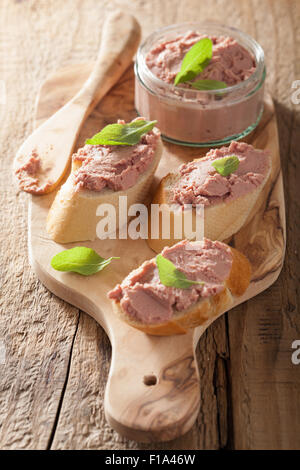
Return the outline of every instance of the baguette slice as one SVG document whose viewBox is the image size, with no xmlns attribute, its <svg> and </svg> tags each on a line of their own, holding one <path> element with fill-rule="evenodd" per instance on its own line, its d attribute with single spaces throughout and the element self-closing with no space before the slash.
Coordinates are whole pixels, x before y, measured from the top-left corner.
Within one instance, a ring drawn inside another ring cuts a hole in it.
<svg viewBox="0 0 300 470">
<path fill-rule="evenodd" d="M 249 261 L 244 255 L 234 248 L 230 247 L 233 259 L 231 269 L 228 277 L 224 283 L 224 290 L 217 294 L 207 298 L 202 299 L 188 308 L 179 312 L 174 310 L 173 318 L 167 322 L 159 324 L 145 324 L 139 321 L 132 319 L 122 308 L 119 301 L 113 300 L 113 310 L 120 318 L 131 326 L 144 332 L 151 335 L 165 336 L 181 334 L 187 333 L 189 329 L 202 325 L 207 326 L 215 320 L 218 316 L 232 308 L 237 297 L 241 296 L 245 292 L 249 285 L 251 276 L 251 267 Z"/>
<path fill-rule="evenodd" d="M 113 205 L 116 211 L 116 226 L 118 229 L 119 211 L 119 196 L 127 196 L 127 206 L 137 203 L 142 203 L 147 195 L 162 153 L 162 143 L 160 138 L 159 138 L 152 163 L 146 171 L 139 176 L 135 185 L 123 191 L 116 191 L 106 188 L 99 192 L 84 189 L 76 190 L 74 180 L 74 173 L 78 168 L 78 162 L 73 160 L 71 173 L 67 180 L 59 190 L 50 209 L 47 219 L 47 231 L 52 239 L 60 243 L 66 243 L 78 241 L 95 240 L 96 236 L 96 228 L 100 218 L 96 214 L 96 210 L 100 204 L 109 204 Z"/>
<path fill-rule="evenodd" d="M 251 219 L 255 205 L 271 173 L 271 159 L 269 159 L 269 166 L 268 171 L 262 183 L 253 190 L 231 201 L 221 203 L 204 207 L 204 231 L 203 236 L 211 240 L 218 240 L 220 241 L 227 240 L 236 233 Z M 150 229 L 147 243 L 157 254 L 166 246 L 172 246 L 180 240 L 174 237 L 174 227 L 176 215 L 173 208 L 180 207 L 178 204 L 172 206 L 171 200 L 172 194 L 172 189 L 180 178 L 179 171 L 175 173 L 170 173 L 162 179 L 156 192 L 153 199 L 152 204 L 164 204 L 164 210 L 170 218 L 170 238 L 162 237 L 162 220 L 160 216 L 159 220 L 158 233 L 158 238 L 151 238 Z M 196 225 L 196 210 L 192 208 L 192 219 L 194 228 Z M 183 238 L 186 238 L 184 232 L 182 223 L 182 230 Z M 194 161 L 200 161 L 203 159 L 194 159 Z M 151 226 L 149 219 L 149 227 Z"/>
</svg>

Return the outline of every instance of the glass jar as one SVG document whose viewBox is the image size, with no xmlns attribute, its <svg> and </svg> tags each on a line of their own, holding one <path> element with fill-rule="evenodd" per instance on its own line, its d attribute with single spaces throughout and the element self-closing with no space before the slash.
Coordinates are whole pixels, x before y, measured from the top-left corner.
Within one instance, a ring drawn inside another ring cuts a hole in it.
<svg viewBox="0 0 300 470">
<path fill-rule="evenodd" d="M 150 120 L 157 120 L 164 139 L 177 144 L 193 146 L 216 146 L 226 144 L 233 140 L 241 139 L 252 131 L 258 124 L 263 112 L 263 99 L 265 75 L 264 52 L 260 45 L 251 37 L 235 28 L 207 22 L 208 23 L 188 23 L 173 25 L 158 30 L 153 33 L 143 42 L 138 51 L 135 66 L 135 104 L 138 114 Z M 176 86 L 165 82 L 153 74 L 146 64 L 146 56 L 153 46 L 165 41 L 173 39 L 192 30 L 210 36 L 228 36 L 233 38 L 251 54 L 255 60 L 256 66 L 255 70 L 247 79 L 227 88 L 206 91 Z"/>
</svg>

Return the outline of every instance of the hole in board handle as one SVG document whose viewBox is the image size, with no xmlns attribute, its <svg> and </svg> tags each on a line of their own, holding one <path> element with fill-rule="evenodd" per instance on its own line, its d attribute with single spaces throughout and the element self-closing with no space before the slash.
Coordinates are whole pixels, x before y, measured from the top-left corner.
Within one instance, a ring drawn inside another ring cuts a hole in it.
<svg viewBox="0 0 300 470">
<path fill-rule="evenodd" d="M 151 386 L 156 385 L 157 381 L 157 377 L 154 375 L 146 375 L 148 376 L 144 376 L 143 381 L 146 386 Z"/>
</svg>

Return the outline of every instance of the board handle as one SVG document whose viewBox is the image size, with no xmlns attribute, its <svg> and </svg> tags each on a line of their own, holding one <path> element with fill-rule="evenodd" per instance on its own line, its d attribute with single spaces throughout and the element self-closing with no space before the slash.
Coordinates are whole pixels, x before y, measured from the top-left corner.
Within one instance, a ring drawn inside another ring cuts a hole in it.
<svg viewBox="0 0 300 470">
<path fill-rule="evenodd" d="M 199 377 L 193 343 L 193 331 L 181 336 L 160 337 L 147 335 L 133 328 L 122 325 L 122 328 L 113 329 L 114 337 L 110 337 L 112 345 L 112 361 L 106 389 L 104 402 L 106 418 L 108 422 L 116 431 L 130 439 L 143 442 L 164 441 L 172 440 L 188 431 L 194 423 L 198 415 L 200 399 Z"/>
</svg>

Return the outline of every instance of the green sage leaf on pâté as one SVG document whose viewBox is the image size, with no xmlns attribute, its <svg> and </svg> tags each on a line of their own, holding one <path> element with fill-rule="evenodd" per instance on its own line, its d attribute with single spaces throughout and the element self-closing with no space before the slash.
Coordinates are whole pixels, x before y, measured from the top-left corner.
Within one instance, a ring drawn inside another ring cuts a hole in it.
<svg viewBox="0 0 300 470">
<path fill-rule="evenodd" d="M 212 162 L 212 166 L 214 167 L 217 172 L 223 176 L 227 176 L 237 170 L 240 162 L 238 157 L 234 155 L 230 156 L 227 156 L 220 159 L 215 160 Z"/>
<path fill-rule="evenodd" d="M 121 124 L 117 123 L 108 125 L 103 128 L 100 132 L 96 134 L 91 138 L 86 140 L 86 144 L 95 145 L 129 145 L 131 146 L 137 144 L 140 140 L 142 136 L 151 131 L 157 122 L 158 121 L 147 121 L 142 119 L 133 121 L 127 124 Z"/>
<path fill-rule="evenodd" d="M 190 288 L 193 285 L 202 285 L 205 283 L 203 282 L 190 280 L 186 277 L 184 273 L 178 269 L 176 267 L 171 261 L 160 254 L 156 256 L 156 264 L 158 269 L 160 281 L 162 284 L 168 287 L 174 287 L 184 289 Z"/>
<path fill-rule="evenodd" d="M 190 85 L 194 88 L 198 90 L 217 90 L 215 91 L 222 89 L 227 88 L 227 84 L 225 82 L 216 80 L 204 79 L 206 80 L 198 80 L 194 82 L 191 82 Z"/>
<path fill-rule="evenodd" d="M 185 55 L 182 61 L 180 70 L 176 76 L 174 82 L 175 85 L 188 81 L 192 80 L 199 74 L 200 74 L 209 63 L 212 57 L 212 51 L 213 45 L 211 39 L 207 38 L 203 38 L 192 46 L 189 50 Z"/>
</svg>

